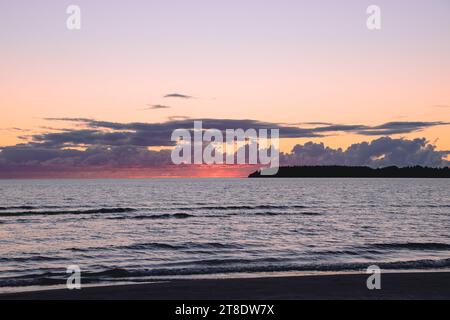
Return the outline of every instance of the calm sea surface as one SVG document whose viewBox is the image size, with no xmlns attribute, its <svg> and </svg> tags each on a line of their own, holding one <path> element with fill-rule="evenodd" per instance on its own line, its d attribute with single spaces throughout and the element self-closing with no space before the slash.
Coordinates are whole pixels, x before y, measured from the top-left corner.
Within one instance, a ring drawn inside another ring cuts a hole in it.
<svg viewBox="0 0 450 320">
<path fill-rule="evenodd" d="M 79 265 L 82 271 L 82 283 L 89 284 L 148 281 L 154 279 L 181 277 L 248 275 L 254 274 L 298 272 L 336 272 L 362 270 L 373 264 L 392 270 L 421 270 L 450 268 L 450 180 L 412 179 L 177 179 L 169 180 L 0 180 L 0 291 L 21 290 L 27 286 L 44 286 L 64 284 L 67 278 L 66 269 L 69 265 Z"/>
</svg>

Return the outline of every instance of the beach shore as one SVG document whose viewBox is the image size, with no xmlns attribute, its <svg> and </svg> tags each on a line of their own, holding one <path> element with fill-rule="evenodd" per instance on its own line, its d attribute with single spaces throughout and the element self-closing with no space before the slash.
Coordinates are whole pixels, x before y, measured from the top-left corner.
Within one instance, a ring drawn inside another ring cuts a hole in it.
<svg viewBox="0 0 450 320">
<path fill-rule="evenodd" d="M 450 299 L 450 272 L 428 272 L 424 273 L 390 273 L 382 274 L 381 281 L 382 290 L 368 290 L 366 284 L 368 275 L 362 274 L 320 275 L 314 276 L 276 277 L 241 279 L 176 280 L 144 284 L 96 287 L 89 287 L 72 291 L 65 289 L 6 294 L 0 295 L 0 299 L 46 300 L 51 299 L 62 300 L 83 299 L 123 299 L 132 300 L 137 299 L 158 300 L 295 300 L 310 299 L 314 300 L 347 299 Z"/>
</svg>

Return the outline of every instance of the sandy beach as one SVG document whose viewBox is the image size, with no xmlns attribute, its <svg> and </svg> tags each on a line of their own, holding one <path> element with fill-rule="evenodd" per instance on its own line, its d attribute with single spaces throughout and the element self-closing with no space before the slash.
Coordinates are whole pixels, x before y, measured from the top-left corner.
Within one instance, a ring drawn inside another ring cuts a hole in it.
<svg viewBox="0 0 450 320">
<path fill-rule="evenodd" d="M 63 300 L 93 299 L 162 300 L 297 300 L 364 299 L 374 300 L 385 299 L 434 299 L 445 300 L 450 299 L 450 272 L 428 272 L 426 273 L 387 273 L 382 275 L 382 289 L 373 291 L 367 289 L 366 284 L 367 274 L 359 274 L 329 275 L 284 277 L 276 277 L 245 279 L 186 280 L 175 280 L 171 281 L 145 284 L 85 288 L 76 291 L 62 290 L 55 290 L 8 294 L 0 295 L 0 299 L 46 300 L 50 299 Z"/>
</svg>

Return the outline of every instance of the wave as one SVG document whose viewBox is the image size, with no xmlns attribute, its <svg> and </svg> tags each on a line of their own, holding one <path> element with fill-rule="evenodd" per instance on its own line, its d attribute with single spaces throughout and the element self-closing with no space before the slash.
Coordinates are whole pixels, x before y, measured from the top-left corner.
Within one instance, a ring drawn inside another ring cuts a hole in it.
<svg viewBox="0 0 450 320">
<path fill-rule="evenodd" d="M 171 209 L 190 211 L 201 210 L 242 210 L 258 210 L 263 209 L 261 210 L 268 209 L 305 209 L 308 207 L 301 205 L 290 205 L 292 206 L 286 205 L 254 205 L 256 206 L 248 205 L 233 205 L 229 206 L 211 206 L 189 207 L 175 207 Z"/>
<path fill-rule="evenodd" d="M 450 205 L 425 205 L 421 206 L 419 206 L 417 207 L 424 208 L 450 208 Z"/>
<path fill-rule="evenodd" d="M 450 244 L 444 243 L 411 243 L 407 242 L 409 243 L 378 243 L 369 245 L 370 247 L 380 249 L 396 249 L 403 250 L 401 249 L 410 250 L 429 250 L 446 251 L 450 250 Z"/>
<path fill-rule="evenodd" d="M 450 204 L 431 204 L 419 205 L 401 204 L 393 204 L 388 206 L 398 208 L 406 208 L 404 207 L 413 208 L 450 208 Z"/>
<path fill-rule="evenodd" d="M 169 219 L 185 219 L 194 217 L 197 215 L 193 215 L 184 213 L 176 213 L 174 214 L 160 214 L 144 215 L 128 216 L 114 217 L 110 217 L 107 219 L 116 220 L 146 220 Z M 298 212 L 294 213 L 288 212 L 273 212 L 269 211 L 265 212 L 243 213 L 247 215 L 266 216 L 277 216 L 298 215 L 315 216 L 322 215 L 321 213 L 313 212 Z M 241 214 L 237 214 L 232 213 L 230 214 L 224 214 L 220 215 L 214 214 L 203 215 L 198 217 L 205 218 L 221 218 L 240 215 Z"/>
<path fill-rule="evenodd" d="M 43 215 L 47 216 L 58 215 L 70 215 L 97 214 L 120 213 L 133 212 L 137 210 L 133 208 L 99 208 L 101 209 L 77 210 L 52 211 L 29 211 L 7 212 L 0 212 L 0 217 L 28 216 L 37 215 Z"/>
<path fill-rule="evenodd" d="M 42 206 L 33 206 L 23 205 L 21 206 L 9 206 L 5 207 L 1 206 L 0 209 L 0 211 L 13 210 L 32 210 L 47 209 L 51 209 L 66 208 L 68 207 L 60 206 L 54 206 L 50 205 Z"/>
<path fill-rule="evenodd" d="M 166 263 L 165 262 L 164 266 L 169 266 L 173 267 L 178 266 L 178 267 L 183 266 L 195 265 L 196 266 L 210 266 L 214 267 L 216 266 L 239 265 L 243 264 L 248 265 L 257 263 L 258 264 L 278 263 L 287 262 L 287 259 L 272 258 L 268 257 L 270 258 L 248 259 L 237 258 L 217 259 L 208 259 L 187 261 Z"/>
<path fill-rule="evenodd" d="M 175 214 L 162 214 L 146 215 L 128 216 L 114 217 L 110 217 L 107 219 L 112 220 L 147 220 L 168 219 L 185 219 L 190 218 L 195 216 L 193 215 L 182 213 L 177 213 Z"/>
<path fill-rule="evenodd" d="M 253 213 L 256 215 L 316 215 L 320 215 L 320 213 L 310 212 L 274 212 L 269 210 L 297 209 L 304 209 L 308 207 L 300 205 L 257 205 L 253 206 L 243 205 L 233 205 L 231 206 L 214 206 L 192 207 L 158 208 L 107 208 L 81 209 L 74 210 L 69 207 L 59 206 L 10 206 L 0 207 L 0 217 L 33 216 L 74 215 L 104 214 L 115 213 L 123 213 L 140 211 L 145 210 L 171 210 L 190 211 L 215 210 L 219 211 L 254 210 L 268 210 L 268 211 Z M 168 213 L 166 214 L 140 215 L 125 217 L 110 217 L 109 219 L 121 220 L 128 219 L 142 220 L 149 219 L 185 219 L 195 216 L 185 213 Z M 209 215 L 206 217 L 222 217 L 224 216 Z M 59 210 L 45 210 L 47 209 L 61 209 Z M 65 210 L 60 210 L 63 208 L 68 208 Z"/>
<path fill-rule="evenodd" d="M 416 243 L 409 242 L 405 243 L 377 243 L 360 246 L 353 248 L 345 248 L 341 250 L 336 250 L 314 251 L 310 253 L 317 255 L 325 256 L 340 255 L 349 255 L 358 256 L 364 254 L 375 254 L 373 255 L 385 254 L 387 250 L 400 250 L 423 251 L 427 250 L 438 251 L 450 251 L 450 244 L 444 243 Z"/>
<path fill-rule="evenodd" d="M 127 246 L 115 247 L 118 249 L 132 250 L 139 249 L 154 249 L 175 250 L 198 249 L 241 249 L 242 246 L 230 244 L 214 243 L 199 243 L 188 242 L 184 243 L 178 244 L 154 243 L 140 243 L 134 244 Z"/>
<path fill-rule="evenodd" d="M 12 206 L 8 207 L 0 207 L 0 211 L 11 210 L 28 210 L 39 209 L 38 207 L 28 206 Z"/>
<path fill-rule="evenodd" d="M 317 216 L 322 215 L 322 213 L 314 212 L 292 212 L 272 212 L 268 211 L 270 212 L 262 212 L 254 213 L 254 215 L 263 216 L 278 216 L 282 215 L 285 216 L 289 215 L 292 216 L 298 215 L 313 216 Z"/>
<path fill-rule="evenodd" d="M 450 267 L 450 259 L 432 260 L 417 260 L 409 261 L 352 263 L 336 264 L 317 264 L 297 265 L 293 264 L 289 265 L 283 264 L 271 259 L 247 260 L 234 259 L 229 261 L 217 259 L 218 260 L 206 260 L 201 263 L 187 267 L 152 268 L 146 269 L 129 269 L 119 268 L 105 269 L 101 271 L 83 271 L 83 283 L 89 283 L 110 282 L 119 281 L 142 282 L 163 277 L 184 276 L 209 275 L 219 274 L 250 273 L 291 272 L 326 272 L 365 271 L 369 265 L 377 265 L 383 270 L 387 271 L 404 270 L 420 270 L 441 269 Z M 65 284 L 67 276 L 64 272 L 47 272 L 39 274 L 32 274 L 7 278 L 0 278 L 0 287 L 9 287 L 39 285 L 46 285 Z"/>
<path fill-rule="evenodd" d="M 231 249 L 235 250 L 244 248 L 242 245 L 212 242 L 199 243 L 193 242 L 189 242 L 173 244 L 154 242 L 148 243 L 136 243 L 129 245 L 121 246 L 99 247 L 77 248 L 72 248 L 68 250 L 72 251 L 87 252 L 109 250 L 181 250 L 204 249 L 209 249 L 213 250 L 222 249 Z"/>
<path fill-rule="evenodd" d="M 310 253 L 314 255 L 325 256 L 337 256 L 344 255 L 359 256 L 363 253 L 367 253 L 369 252 L 365 250 L 364 251 L 360 250 L 345 249 L 343 250 L 331 250 L 317 251 L 313 251 Z M 377 254 L 382 253 L 380 252 L 379 252 L 374 250 L 370 252 L 368 253 Z"/>
<path fill-rule="evenodd" d="M 37 256 L 11 257 L 4 257 L 0 258 L 0 262 L 4 263 L 7 262 L 39 262 L 43 261 L 45 262 L 52 261 L 56 261 L 67 260 L 67 258 L 57 257 L 51 256 L 35 255 Z"/>
<path fill-rule="evenodd" d="M 123 277 L 138 277 L 161 276 L 167 276 L 212 274 L 276 272 L 311 272 L 315 271 L 322 272 L 364 271 L 366 271 L 369 265 L 376 265 L 385 270 L 406 270 L 410 269 L 421 270 L 446 268 L 450 268 L 450 259 L 432 260 L 423 260 L 384 262 L 377 263 L 373 262 L 361 263 L 326 264 L 288 265 L 280 263 L 277 259 L 266 258 L 253 260 L 241 259 L 219 260 L 205 260 L 202 262 L 193 262 L 194 266 L 190 267 L 170 268 L 158 268 L 143 270 L 135 270 L 115 269 L 103 271 L 100 273 L 95 273 L 87 274 L 87 277 L 93 277 L 101 275 L 106 276 L 116 276 L 119 274 Z"/>
</svg>

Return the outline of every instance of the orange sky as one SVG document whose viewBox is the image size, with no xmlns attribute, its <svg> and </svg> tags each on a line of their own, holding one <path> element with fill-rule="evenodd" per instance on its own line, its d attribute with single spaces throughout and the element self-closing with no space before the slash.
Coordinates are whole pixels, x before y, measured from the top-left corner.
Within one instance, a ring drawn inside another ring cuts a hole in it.
<svg viewBox="0 0 450 320">
<path fill-rule="evenodd" d="M 343 9 L 327 2 L 322 5 L 334 7 L 334 15 L 311 4 L 300 7 L 291 3 L 280 6 L 272 14 L 273 4 L 265 4 L 261 10 L 251 16 L 251 24 L 245 19 L 251 8 L 232 1 L 219 10 L 212 6 L 189 17 L 179 17 L 179 29 L 172 25 L 173 18 L 167 21 L 171 9 L 158 4 L 158 17 L 149 12 L 145 20 L 138 8 L 114 6 L 108 16 L 101 15 L 101 5 L 80 1 L 86 22 L 80 31 L 72 32 L 65 29 L 65 12 L 62 6 L 48 0 L 43 8 L 33 4 L 27 9 L 36 15 L 25 14 L 21 4 L 1 8 L 5 18 L 1 34 L 2 48 L 0 80 L 0 103 L 2 114 L 0 121 L 0 147 L 20 142 L 19 136 L 46 131 L 45 127 L 57 127 L 63 124 L 42 120 L 47 117 L 79 117 L 118 122 L 164 122 L 171 116 L 185 116 L 197 118 L 252 119 L 281 123 L 318 122 L 376 125 L 392 121 L 450 121 L 450 23 L 447 15 L 450 11 L 448 4 L 438 1 L 426 7 L 418 2 L 410 2 L 410 11 L 405 11 L 400 2 L 396 4 L 381 1 L 386 23 L 381 31 L 371 32 L 365 28 L 365 7 L 351 0 Z M 450 126 L 441 126 L 402 136 L 407 138 L 425 137 L 437 145 L 440 150 L 450 150 Z M 345 133 L 316 140 L 333 147 L 346 147 L 352 143 L 365 141 L 369 138 Z M 164 94 L 180 91 L 196 99 L 163 99 Z M 157 110 L 142 110 L 148 104 L 164 104 L 172 108 Z M 288 151 L 294 144 L 312 139 L 282 141 L 283 150 Z M 404 25 L 413 18 L 414 25 Z M 233 12 L 240 7 L 242 15 Z M 297 17 L 292 11 L 299 8 Z M 233 24 L 227 14 L 234 17 Z M 275 13 L 274 20 L 267 20 Z"/>
</svg>

